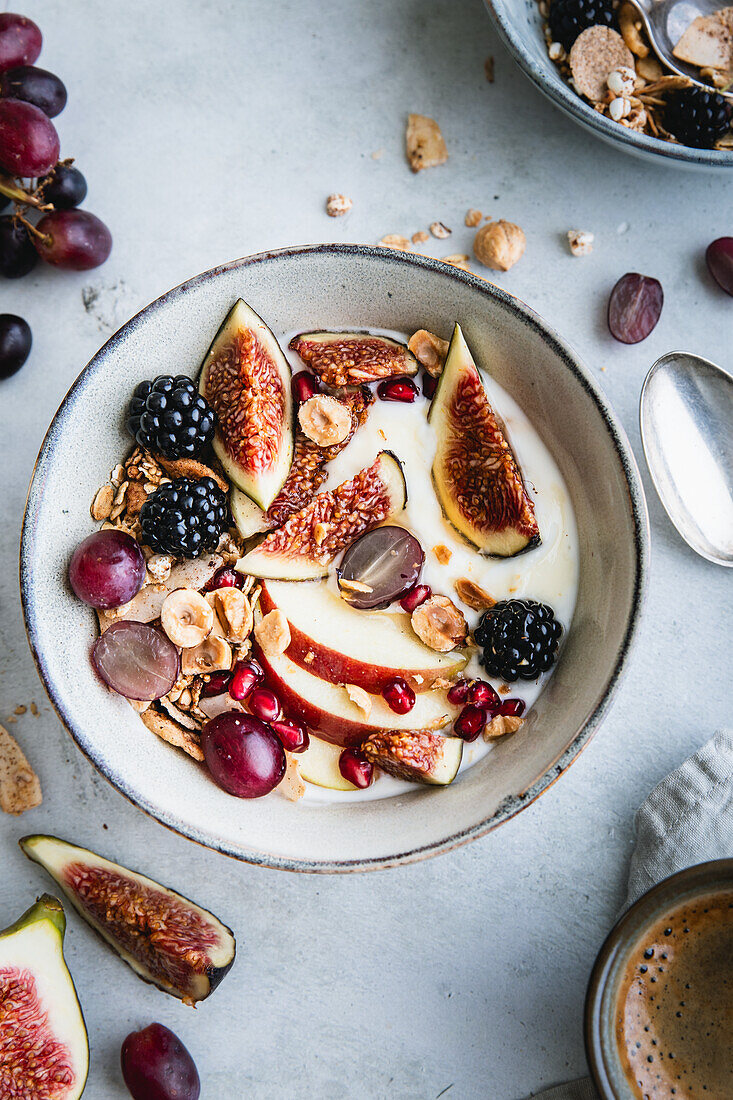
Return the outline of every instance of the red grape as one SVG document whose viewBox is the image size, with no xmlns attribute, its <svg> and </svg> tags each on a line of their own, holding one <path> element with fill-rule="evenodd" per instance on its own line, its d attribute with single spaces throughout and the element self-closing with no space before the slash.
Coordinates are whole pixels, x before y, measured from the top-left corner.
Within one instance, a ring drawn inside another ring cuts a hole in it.
<svg viewBox="0 0 733 1100">
<path fill-rule="evenodd" d="M 227 792 L 241 798 L 256 798 L 267 794 L 277 786 L 285 773 L 286 759 L 282 744 L 270 728 L 256 717 L 236 711 L 229 711 L 218 715 L 205 724 L 201 733 L 201 743 L 206 763 L 214 781 Z"/>
<path fill-rule="evenodd" d="M 106 610 L 121 606 L 133 598 L 144 584 L 146 571 L 145 559 L 139 544 L 129 535 L 120 531 L 109 529 L 99 531 L 87 537 L 75 550 L 69 566 L 69 578 L 72 588 L 79 599 L 93 607 Z"/>
<path fill-rule="evenodd" d="M 23 65 L 31 65 L 39 56 L 42 46 L 42 35 L 37 25 L 28 18 L 12 13 L 0 13 L 0 72 Z"/>
<path fill-rule="evenodd" d="M 706 260 L 709 271 L 721 289 L 733 297 L 733 237 L 721 237 L 711 243 L 708 247 L 706 253 Z"/>
<path fill-rule="evenodd" d="M 338 574 L 339 585 L 343 596 L 351 606 L 363 610 L 384 608 L 410 591 L 418 581 L 424 560 L 424 553 L 418 540 L 406 530 L 397 526 L 382 526 L 366 533 L 354 542 L 345 553 Z M 350 587 L 350 582 L 368 586 L 369 591 L 363 591 Z"/>
<path fill-rule="evenodd" d="M 611 334 L 619 341 L 626 344 L 634 344 L 642 341 L 652 332 L 659 320 L 663 305 L 663 292 L 661 284 L 656 279 L 636 273 L 627 273 L 615 284 L 610 297 L 608 311 L 608 324 Z"/>
<path fill-rule="evenodd" d="M 22 177 L 36 177 L 44 175 L 55 165 L 58 159 L 60 146 L 58 135 L 52 122 L 37 106 L 15 99 L 0 99 L 0 166 L 13 176 Z"/>
<path fill-rule="evenodd" d="M 105 262 L 111 252 L 112 238 L 108 229 L 101 220 L 91 213 L 81 210 L 72 209 L 58 211 L 45 215 L 36 226 L 41 238 L 34 236 L 34 244 L 41 258 L 52 265 L 71 270 L 86 270 L 94 268 Z"/>
<path fill-rule="evenodd" d="M 114 690 L 127 698 L 144 701 L 158 699 L 170 691 L 179 675 L 179 657 L 177 649 L 161 630 L 148 624 L 129 620 L 123 620 L 111 625 L 96 641 L 92 650 L 92 661 L 100 677 Z"/>
<path fill-rule="evenodd" d="M 32 337 L 30 328 L 25 320 L 18 316 L 10 314 L 0 314 L 0 378 L 4 379 L 13 375 L 22 367 L 29 355 L 32 344 Z"/>
<path fill-rule="evenodd" d="M 11 215 L 0 216 L 0 274 L 7 278 L 20 278 L 29 273 L 35 266 L 38 260 L 38 255 L 26 227 Z"/>
<path fill-rule="evenodd" d="M 9 70 L 0 76 L 0 95 L 24 101 L 37 107 L 49 118 L 56 117 L 65 107 L 67 100 L 67 92 L 64 84 L 56 75 L 43 69 L 28 65 L 24 65 Z"/>
<path fill-rule="evenodd" d="M 141 1030 L 128 1035 L 122 1044 L 121 1053 L 121 1065 L 123 1078 L 133 1100 L 198 1100 L 200 1093 L 200 1079 L 194 1062 L 188 1050 L 176 1035 L 162 1024 L 154 1023 Z"/>
</svg>

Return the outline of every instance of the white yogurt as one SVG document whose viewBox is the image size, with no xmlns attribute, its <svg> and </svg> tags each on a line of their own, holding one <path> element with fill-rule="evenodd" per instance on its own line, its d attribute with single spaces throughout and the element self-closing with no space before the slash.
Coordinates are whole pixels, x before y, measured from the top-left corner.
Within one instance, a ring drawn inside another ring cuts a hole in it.
<svg viewBox="0 0 733 1100">
<path fill-rule="evenodd" d="M 408 494 L 407 508 L 392 521 L 410 530 L 419 539 L 426 556 L 421 579 L 437 594 L 447 594 L 462 610 L 472 628 L 480 616 L 458 600 L 453 583 L 464 576 L 472 579 L 497 600 L 526 597 L 548 603 L 566 630 L 572 618 L 577 593 L 579 552 L 576 522 L 567 488 L 554 460 L 523 411 L 506 391 L 482 371 L 482 378 L 489 400 L 505 425 L 508 440 L 516 456 L 533 501 L 542 541 L 539 547 L 511 559 L 484 558 L 445 520 L 432 483 L 431 472 L 437 438 L 427 419 L 428 401 L 420 395 L 413 404 L 375 400 L 365 422 L 342 453 L 327 466 L 328 478 L 321 491 L 330 490 L 371 464 L 381 450 L 391 450 L 402 463 Z M 413 789 L 413 785 L 384 775 L 365 791 L 343 792 L 307 785 L 305 798 L 313 802 L 352 801 L 388 797 Z M 541 691 L 550 673 L 531 683 L 521 681 L 511 686 L 511 697 L 524 699 L 528 710 Z M 466 770 L 490 751 L 491 746 L 481 739 L 465 746 L 461 770 Z M 487 677 L 475 654 L 464 672 L 468 677 Z M 440 565 L 432 548 L 443 545 L 453 553 L 447 565 Z M 385 330 L 372 330 L 405 342 L 405 335 Z M 294 371 L 304 368 L 295 354 L 288 352 Z M 292 333 L 283 338 L 281 346 L 286 348 Z"/>
</svg>

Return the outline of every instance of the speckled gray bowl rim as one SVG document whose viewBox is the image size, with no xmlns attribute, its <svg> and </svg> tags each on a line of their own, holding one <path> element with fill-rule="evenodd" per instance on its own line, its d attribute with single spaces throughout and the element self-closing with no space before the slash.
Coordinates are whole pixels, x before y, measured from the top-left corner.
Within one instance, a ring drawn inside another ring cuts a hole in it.
<svg viewBox="0 0 733 1100">
<path fill-rule="evenodd" d="M 594 736 L 607 712 L 622 677 L 638 625 L 646 589 L 650 535 L 646 503 L 636 463 L 626 436 L 597 384 L 575 354 L 532 309 L 494 284 L 434 259 L 383 248 L 348 244 L 315 244 L 273 250 L 238 259 L 195 276 L 162 295 L 129 320 L 103 346 L 76 378 L 51 422 L 37 458 L 28 493 L 20 544 L 20 590 L 28 641 L 42 682 L 56 713 L 82 752 L 110 783 L 132 803 L 175 832 L 211 849 L 255 865 L 300 872 L 335 873 L 383 869 L 417 861 L 445 852 L 483 836 L 525 809 L 559 778 Z M 535 332 L 593 400 L 615 448 L 625 478 L 634 530 L 635 576 L 630 611 L 624 637 L 598 703 L 566 749 L 535 783 L 519 794 L 505 799 L 488 818 L 438 841 L 390 856 L 363 859 L 314 861 L 281 857 L 217 844 L 174 815 L 161 812 L 151 813 L 142 806 L 123 776 L 110 774 L 100 753 L 90 745 L 61 698 L 38 645 L 38 630 L 30 598 L 34 572 L 32 566 L 37 551 L 32 516 L 42 491 L 44 468 L 52 463 L 54 444 L 90 377 L 105 369 L 107 352 L 151 315 L 198 285 L 227 271 L 276 261 L 281 257 L 306 256 L 323 253 L 363 257 L 389 264 L 413 265 L 468 285 L 487 298 L 494 300 Z"/>
<path fill-rule="evenodd" d="M 623 147 L 624 151 L 638 153 L 642 151 L 667 163 L 703 168 L 707 167 L 733 169 L 733 153 L 719 150 L 696 149 L 638 133 L 618 124 L 596 111 L 578 95 L 562 80 L 558 83 L 552 82 L 525 47 L 523 39 L 496 9 L 493 0 L 483 0 L 501 39 L 519 66 L 539 90 L 576 121 L 606 139 Z"/>
<path fill-rule="evenodd" d="M 639 940 L 644 928 L 662 916 L 657 907 L 658 898 L 665 901 L 663 908 L 673 908 L 686 897 L 713 895 L 726 892 L 733 888 L 733 858 L 723 858 L 693 865 L 669 876 L 652 887 L 624 912 L 609 933 L 599 952 L 589 979 L 584 1010 L 584 1036 L 587 1059 L 594 1082 L 602 1100 L 618 1100 L 609 1076 L 604 1030 L 612 1024 L 604 1013 L 604 999 L 611 973 L 621 956 L 625 956 Z"/>
</svg>

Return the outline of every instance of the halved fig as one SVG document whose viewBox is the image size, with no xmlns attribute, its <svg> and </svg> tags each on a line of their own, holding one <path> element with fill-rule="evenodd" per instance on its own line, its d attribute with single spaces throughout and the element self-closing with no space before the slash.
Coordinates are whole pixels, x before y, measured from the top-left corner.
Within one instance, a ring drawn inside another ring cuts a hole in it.
<svg viewBox="0 0 733 1100">
<path fill-rule="evenodd" d="M 464 742 L 459 738 L 446 736 L 430 730 L 393 730 L 387 732 L 371 734 L 364 742 L 360 750 L 369 761 L 395 777 L 409 781 L 432 785 L 449 785 L 458 773 L 461 762 Z"/>
<path fill-rule="evenodd" d="M 45 894 L 12 925 L 0 933 L 0 1096 L 39 1100 L 78 1100 L 84 1090 L 89 1066 L 89 1054 L 87 1032 L 73 981 L 65 963 L 63 945 L 66 922 L 62 903 L 52 895 Z"/>
<path fill-rule="evenodd" d="M 427 417 L 437 433 L 437 448 L 432 470 L 436 492 L 446 517 L 457 530 L 485 555 L 509 557 L 539 544 L 540 536 L 532 502 L 528 494 L 515 458 L 503 433 L 501 424 L 489 401 L 460 327 L 456 324 L 445 365 Z"/>
<path fill-rule="evenodd" d="M 236 568 L 247 574 L 265 578 L 295 580 L 313 579 L 327 575 L 329 566 L 337 555 L 363 533 L 404 508 L 407 500 L 406 486 L 401 464 L 391 452 L 382 451 L 371 465 L 333 490 L 320 494 L 237 562 Z"/>
<path fill-rule="evenodd" d="M 199 385 L 200 392 L 214 409 L 217 421 L 213 447 L 226 473 L 234 484 L 262 508 L 268 508 L 284 484 L 291 464 L 293 452 L 293 416 L 289 365 L 272 333 L 263 320 L 240 298 L 230 311 L 218 332 L 202 364 Z"/>
<path fill-rule="evenodd" d="M 149 878 L 54 836 L 38 834 L 24 837 L 18 842 L 25 854 L 50 874 L 82 917 L 139 977 L 191 1005 L 208 997 L 226 974 L 234 961 L 236 946 L 232 931 L 211 913 L 181 895 Z"/>
<path fill-rule="evenodd" d="M 418 369 L 418 361 L 405 345 L 388 337 L 362 332 L 332 332 L 321 331 L 299 334 L 290 341 L 289 347 L 297 352 L 300 357 L 325 385 L 336 387 L 372 382 L 392 377 L 415 374 Z"/>
</svg>

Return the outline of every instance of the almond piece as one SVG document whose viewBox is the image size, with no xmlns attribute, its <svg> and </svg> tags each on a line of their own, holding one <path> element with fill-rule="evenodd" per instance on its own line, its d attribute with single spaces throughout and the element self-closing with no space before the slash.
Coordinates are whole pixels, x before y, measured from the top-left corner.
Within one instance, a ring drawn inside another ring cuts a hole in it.
<svg viewBox="0 0 733 1100">
<path fill-rule="evenodd" d="M 350 684 L 345 684 L 344 687 L 351 701 L 368 717 L 372 708 L 372 700 L 370 695 L 361 686 Z"/>
</svg>

